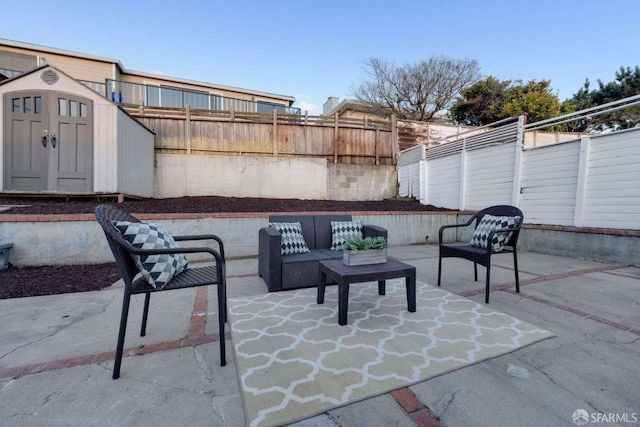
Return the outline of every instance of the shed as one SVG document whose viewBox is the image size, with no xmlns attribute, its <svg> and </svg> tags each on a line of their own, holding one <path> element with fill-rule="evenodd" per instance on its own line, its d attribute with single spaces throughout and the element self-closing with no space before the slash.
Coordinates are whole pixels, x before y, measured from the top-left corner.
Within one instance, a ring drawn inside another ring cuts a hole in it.
<svg viewBox="0 0 640 427">
<path fill-rule="evenodd" d="M 44 65 L 31 71 L 0 82 L 0 168 L 1 190 L 5 193 L 113 194 L 113 193 L 143 197 L 154 197 L 154 133 L 124 111 L 118 105 L 51 65 Z"/>
</svg>

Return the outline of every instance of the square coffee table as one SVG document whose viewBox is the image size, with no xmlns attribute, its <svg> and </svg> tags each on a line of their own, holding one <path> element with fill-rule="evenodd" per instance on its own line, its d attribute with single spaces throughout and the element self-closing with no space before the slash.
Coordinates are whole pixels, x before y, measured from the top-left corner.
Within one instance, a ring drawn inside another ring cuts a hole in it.
<svg viewBox="0 0 640 427">
<path fill-rule="evenodd" d="M 320 273 L 320 279 L 317 294 L 317 304 L 323 304 L 327 277 L 329 277 L 338 283 L 339 325 L 347 325 L 349 287 L 351 283 L 374 281 L 378 281 L 378 295 L 385 295 L 385 281 L 388 279 L 406 277 L 406 285 L 408 312 L 416 312 L 416 268 L 412 266 L 390 258 L 386 263 L 354 266 L 346 266 L 341 259 L 333 259 L 319 261 Z"/>
</svg>

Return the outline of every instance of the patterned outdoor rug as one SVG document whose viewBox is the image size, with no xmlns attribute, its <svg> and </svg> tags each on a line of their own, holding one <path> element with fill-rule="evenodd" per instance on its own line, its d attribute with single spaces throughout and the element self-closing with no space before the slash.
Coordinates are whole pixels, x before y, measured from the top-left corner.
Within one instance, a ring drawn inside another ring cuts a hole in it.
<svg viewBox="0 0 640 427">
<path fill-rule="evenodd" d="M 385 297 L 377 295 L 377 282 L 355 284 L 350 287 L 348 326 L 338 326 L 337 309 L 337 286 L 327 287 L 324 305 L 316 304 L 316 288 L 266 294 L 229 300 L 229 311 L 234 349 L 248 424 L 252 426 L 270 426 L 286 424 L 347 404 L 419 382 L 456 369 L 510 352 L 554 335 L 549 332 L 478 303 L 422 283 L 417 282 L 417 313 L 408 313 L 404 280 L 389 280 Z"/>
</svg>

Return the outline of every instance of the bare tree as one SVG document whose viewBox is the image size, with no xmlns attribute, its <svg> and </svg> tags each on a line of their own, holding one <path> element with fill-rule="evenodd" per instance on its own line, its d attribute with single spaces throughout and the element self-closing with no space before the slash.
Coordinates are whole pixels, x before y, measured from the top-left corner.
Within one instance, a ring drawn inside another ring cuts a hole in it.
<svg viewBox="0 0 640 427">
<path fill-rule="evenodd" d="M 370 58 L 365 63 L 370 79 L 351 89 L 357 99 L 370 104 L 373 112 L 383 116 L 389 116 L 394 112 L 398 118 L 426 121 L 432 119 L 435 114 L 448 108 L 460 90 L 474 83 L 480 79 L 479 66 L 476 60 L 456 60 L 443 56 L 437 56 L 418 62 L 399 67 L 392 63 L 379 58 Z"/>
</svg>

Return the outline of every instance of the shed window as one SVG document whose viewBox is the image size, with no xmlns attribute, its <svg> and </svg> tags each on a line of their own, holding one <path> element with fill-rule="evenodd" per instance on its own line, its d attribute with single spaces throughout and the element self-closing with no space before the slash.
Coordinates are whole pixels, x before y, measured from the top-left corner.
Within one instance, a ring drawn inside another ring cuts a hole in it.
<svg viewBox="0 0 640 427">
<path fill-rule="evenodd" d="M 41 114 L 42 112 L 42 97 L 38 96 L 34 97 L 34 113 L 37 114 Z"/>
<path fill-rule="evenodd" d="M 31 113 L 32 107 L 32 101 L 30 97 L 26 97 L 24 98 L 23 99 L 23 111 L 26 115 L 27 114 Z"/>
<path fill-rule="evenodd" d="M 87 104 L 81 103 L 80 104 L 80 117 L 87 117 Z"/>
<path fill-rule="evenodd" d="M 71 101 L 69 102 L 70 106 L 70 116 L 74 117 L 78 117 L 78 103 L 75 101 Z"/>
<path fill-rule="evenodd" d="M 12 112 L 15 113 L 19 113 L 21 110 L 21 105 L 20 98 L 13 98 L 12 101 Z"/>
<path fill-rule="evenodd" d="M 59 116 L 66 116 L 68 115 L 67 104 L 67 100 L 62 98 L 59 98 L 58 101 L 59 110 L 58 111 Z"/>
</svg>

